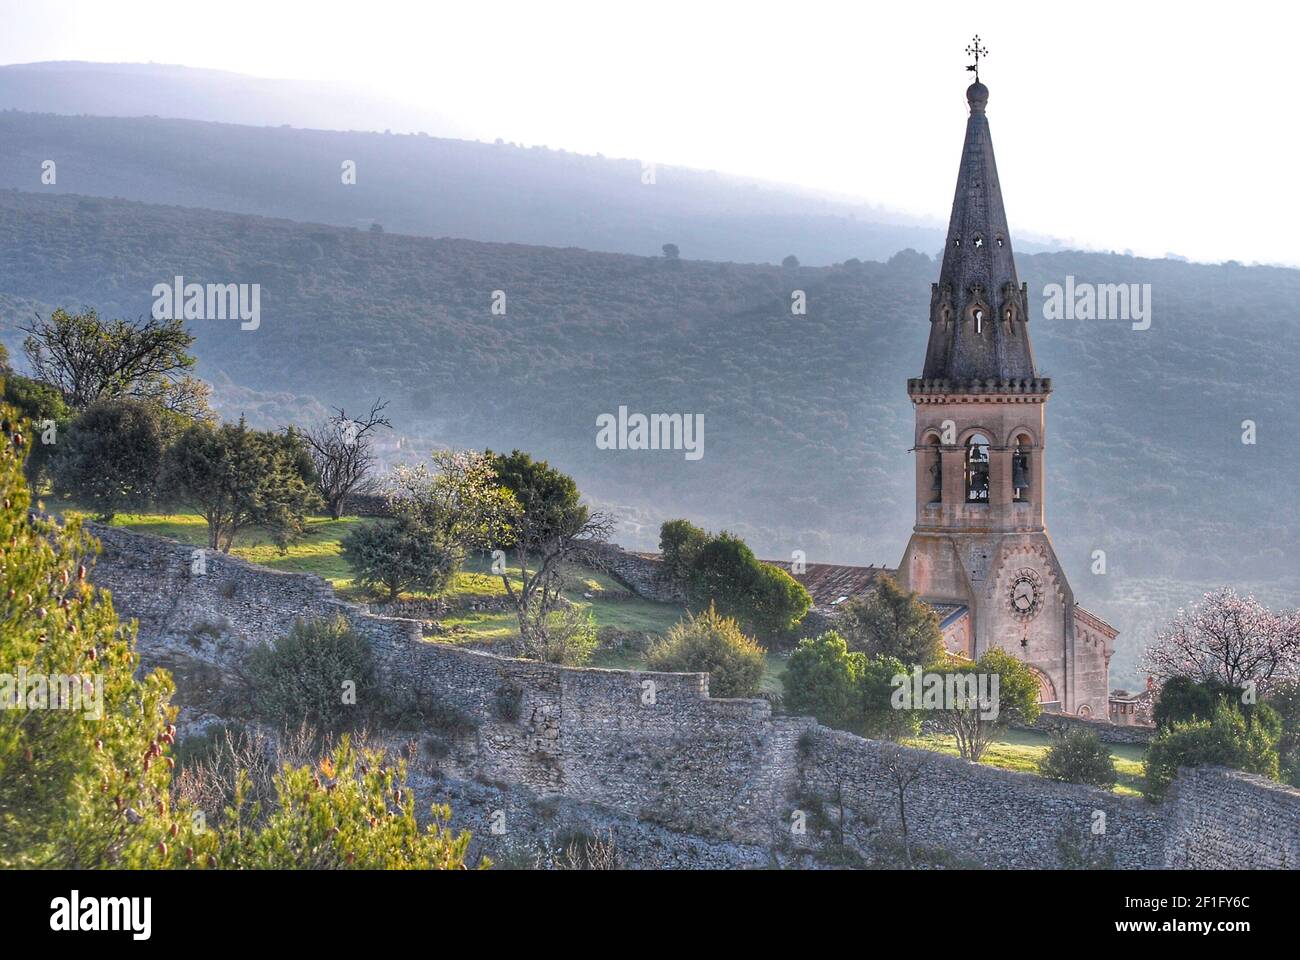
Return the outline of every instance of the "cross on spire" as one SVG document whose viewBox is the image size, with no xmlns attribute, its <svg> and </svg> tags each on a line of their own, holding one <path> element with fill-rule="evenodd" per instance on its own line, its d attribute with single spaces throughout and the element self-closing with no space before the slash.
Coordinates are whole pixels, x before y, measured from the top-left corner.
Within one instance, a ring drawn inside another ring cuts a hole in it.
<svg viewBox="0 0 1300 960">
<path fill-rule="evenodd" d="M 979 61 L 982 56 L 987 56 L 989 52 L 986 48 L 982 47 L 979 35 L 973 37 L 972 43 L 965 48 L 965 52 L 969 55 L 974 57 L 974 64 L 968 65 L 966 69 L 975 73 L 975 79 L 978 84 L 979 80 Z"/>
</svg>

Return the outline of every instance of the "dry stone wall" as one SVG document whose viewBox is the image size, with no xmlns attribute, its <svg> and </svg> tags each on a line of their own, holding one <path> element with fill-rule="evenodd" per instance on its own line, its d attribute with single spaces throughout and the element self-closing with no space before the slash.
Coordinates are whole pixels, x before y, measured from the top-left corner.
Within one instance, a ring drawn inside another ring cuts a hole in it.
<svg viewBox="0 0 1300 960">
<path fill-rule="evenodd" d="M 1068 786 L 826 730 L 807 718 L 775 717 L 766 701 L 710 699 L 707 675 L 565 668 L 472 651 L 424 639 L 419 621 L 373 616 L 363 607 L 338 601 L 319 577 L 272 571 L 205 550 L 199 570 L 189 546 L 112 528 L 92 527 L 105 549 L 90 576 L 112 592 L 119 614 L 139 620 L 142 665 L 167 667 L 176 675 L 183 721 L 245 717 L 248 705 L 243 665 L 252 649 L 285 633 L 295 618 L 343 615 L 373 646 L 387 698 L 453 708 L 472 722 L 445 729 L 432 718 L 410 736 L 439 747 L 413 776 L 425 778 L 431 795 L 470 797 L 472 783 L 509 793 L 529 830 L 541 829 L 538 809 L 580 809 L 591 822 L 617 828 L 629 862 L 674 866 L 750 866 L 806 862 L 806 851 L 848 847 L 870 858 L 873 840 L 898 834 L 897 796 L 890 772 L 891 757 L 926 766 L 906 796 L 909 833 L 918 844 L 946 851 L 958 860 L 998 867 L 1058 867 L 1093 861 L 1118 866 L 1295 866 L 1300 823 L 1300 793 L 1224 771 L 1203 770 L 1181 777 L 1170 800 L 1160 807 L 1085 787 Z M 484 818 L 493 800 L 479 797 L 459 817 Z M 791 827 L 818 810 L 806 831 Z M 1093 832 L 1099 813 L 1104 817 L 1104 833 Z"/>
</svg>

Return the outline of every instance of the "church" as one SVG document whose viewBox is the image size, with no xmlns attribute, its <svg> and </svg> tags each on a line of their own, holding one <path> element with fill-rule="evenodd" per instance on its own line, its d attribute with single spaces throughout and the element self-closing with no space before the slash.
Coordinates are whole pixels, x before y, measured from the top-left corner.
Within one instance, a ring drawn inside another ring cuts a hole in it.
<svg viewBox="0 0 1300 960">
<path fill-rule="evenodd" d="M 915 526 L 897 572 L 898 581 L 938 610 L 949 650 L 972 659 L 998 647 L 1025 661 L 1036 673 L 1044 708 L 1100 720 L 1108 717 L 1108 669 L 1117 630 L 1079 605 L 1052 545 L 1045 521 L 1046 405 L 1052 391 L 1051 379 L 1039 376 L 1030 338 L 1028 289 L 1018 278 L 986 114 L 989 92 L 977 75 L 967 92 L 969 115 L 939 279 L 931 289 L 928 344 L 921 377 L 908 380 L 907 390 L 915 412 Z"/>
</svg>

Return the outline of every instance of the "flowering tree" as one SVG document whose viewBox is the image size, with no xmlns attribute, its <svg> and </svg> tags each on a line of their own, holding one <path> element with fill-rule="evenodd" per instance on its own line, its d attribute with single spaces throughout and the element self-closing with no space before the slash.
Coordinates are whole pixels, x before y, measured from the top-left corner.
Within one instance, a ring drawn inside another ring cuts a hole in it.
<svg viewBox="0 0 1300 960">
<path fill-rule="evenodd" d="M 1300 678 L 1300 611 L 1274 613 L 1251 596 L 1240 597 L 1229 587 L 1205 595 L 1190 611 L 1181 611 L 1147 649 L 1143 661 L 1144 669 L 1162 683 L 1178 676 L 1190 677 L 1200 681 L 1213 681 L 1238 688 L 1252 681 L 1262 688 L 1276 681 Z"/>
</svg>

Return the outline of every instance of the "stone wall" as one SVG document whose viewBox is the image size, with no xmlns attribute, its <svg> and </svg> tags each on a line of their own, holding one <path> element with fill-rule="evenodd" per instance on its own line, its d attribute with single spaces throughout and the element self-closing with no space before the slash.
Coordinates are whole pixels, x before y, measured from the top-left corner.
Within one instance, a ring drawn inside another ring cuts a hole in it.
<svg viewBox="0 0 1300 960">
<path fill-rule="evenodd" d="M 809 756 L 802 766 L 802 803 L 812 797 L 833 805 L 828 817 L 837 832 L 843 814 L 846 844 L 865 853 L 871 840 L 882 828 L 890 835 L 901 834 L 898 786 L 890 764 L 905 772 L 919 768 L 920 774 L 904 794 L 909 836 L 919 846 L 942 849 L 960 861 L 998 868 L 1048 868 L 1072 865 L 1066 858 L 1071 852 L 1091 862 L 1122 868 L 1158 867 L 1165 839 L 1164 811 L 1144 800 L 976 764 L 935 752 L 900 747 L 818 727 L 806 746 Z"/>
<path fill-rule="evenodd" d="M 1149 743 L 1155 735 L 1155 728 L 1147 726 L 1114 724 L 1107 721 L 1043 711 L 1032 728 L 1042 732 L 1052 733 L 1061 728 L 1068 730 L 1085 730 L 1096 734 L 1101 741 L 1107 743 L 1144 745 Z"/>
<path fill-rule="evenodd" d="M 686 602 L 685 594 L 681 587 L 666 576 L 661 560 L 626 551 L 614 544 L 592 544 L 583 549 L 581 559 L 593 566 L 610 574 L 626 586 L 636 595 L 649 600 L 680 605 Z"/>
<path fill-rule="evenodd" d="M 1300 869 L 1300 791 L 1239 771 L 1216 768 L 1182 769 L 1165 804 L 1169 809 L 1169 826 L 1164 861 L 1169 867 L 1203 869 Z"/>
<path fill-rule="evenodd" d="M 1258 781 L 1232 779 L 1217 793 L 1215 774 L 1200 771 L 1180 782 L 1171 800 L 1161 807 L 1085 787 L 1068 786 L 824 729 L 808 718 L 774 717 L 766 701 L 711 699 L 706 675 L 567 668 L 494 656 L 424 639 L 418 621 L 374 616 L 362 607 L 338 601 L 319 577 L 266 570 L 222 555 L 116 529 L 93 527 L 105 547 L 91 580 L 111 590 L 119 614 L 138 619 L 142 664 L 173 670 L 184 725 L 248 715 L 247 656 L 253 648 L 283 634 L 295 618 L 343 615 L 373 646 L 387 699 L 418 704 L 427 720 L 395 737 L 428 749 L 412 777 L 425 778 L 426 795 L 471 798 L 458 819 L 479 831 L 495 800 L 472 784 L 500 790 L 526 836 L 543 828 L 547 810 L 618 831 L 627 859 L 639 865 L 704 866 L 806 865 L 810 852 L 853 851 L 870 862 L 876 841 L 896 836 L 900 825 L 889 761 L 924 764 L 923 773 L 906 796 L 912 840 L 966 862 L 998 867 L 1076 865 L 1080 861 L 1131 867 L 1184 863 L 1197 866 L 1293 865 L 1300 794 Z M 812 823 L 804 832 L 791 829 L 802 812 Z M 449 708 L 470 722 L 444 724 Z M 1233 837 L 1249 848 L 1229 850 Z M 1092 832 L 1102 816 L 1105 832 Z"/>
</svg>

